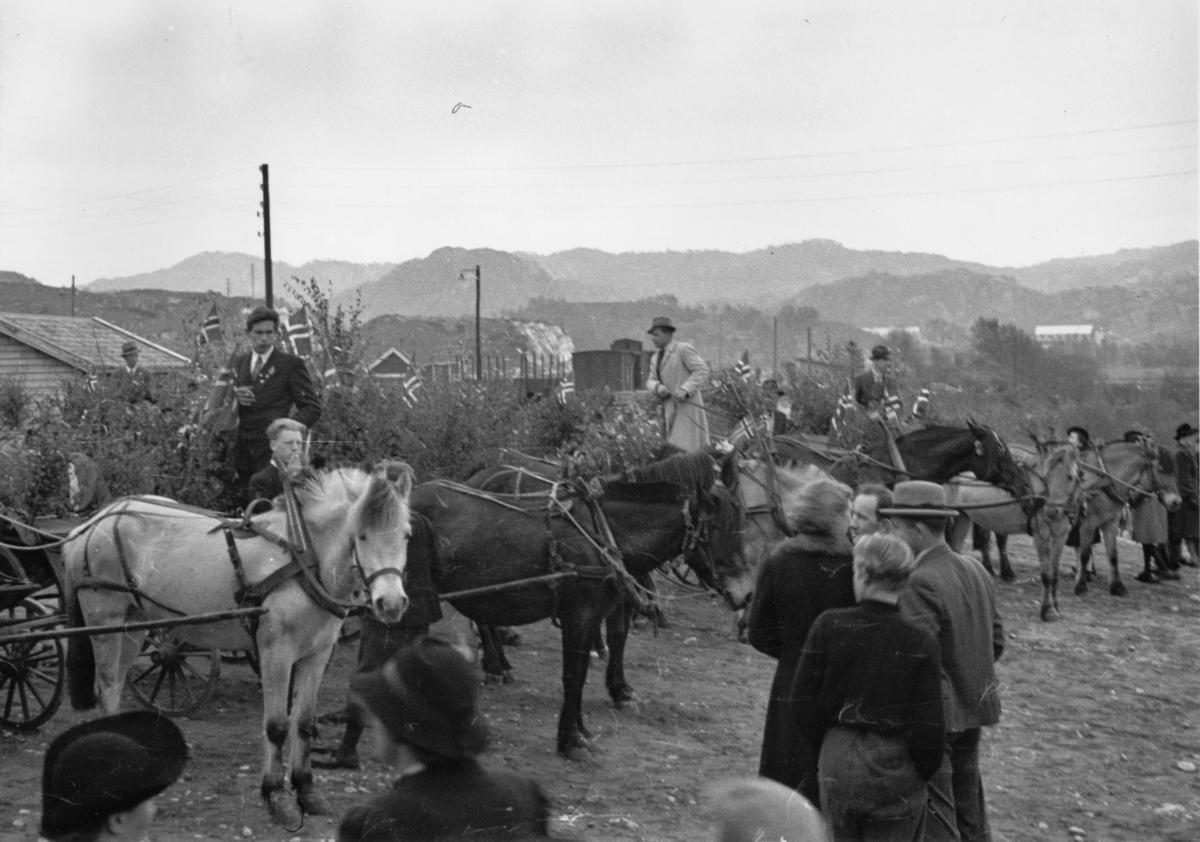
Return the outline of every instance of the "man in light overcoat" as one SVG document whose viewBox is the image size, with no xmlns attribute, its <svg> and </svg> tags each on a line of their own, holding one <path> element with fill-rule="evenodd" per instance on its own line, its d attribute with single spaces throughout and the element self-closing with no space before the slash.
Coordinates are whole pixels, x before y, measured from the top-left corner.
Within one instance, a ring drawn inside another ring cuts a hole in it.
<svg viewBox="0 0 1200 842">
<path fill-rule="evenodd" d="M 691 344 L 674 340 L 675 327 L 668 317 L 655 317 L 648 332 L 656 349 L 651 358 L 649 376 L 646 387 L 662 403 L 664 434 L 668 443 L 688 452 L 696 452 L 709 448 L 708 424 L 701 390 L 709 381 L 709 368 L 705 361 Z"/>
</svg>

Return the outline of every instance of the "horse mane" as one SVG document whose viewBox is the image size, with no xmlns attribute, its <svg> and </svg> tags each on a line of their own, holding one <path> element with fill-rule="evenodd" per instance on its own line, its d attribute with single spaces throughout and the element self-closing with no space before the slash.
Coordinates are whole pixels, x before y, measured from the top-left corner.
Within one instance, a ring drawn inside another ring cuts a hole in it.
<svg viewBox="0 0 1200 842">
<path fill-rule="evenodd" d="M 973 435 L 972 431 L 968 428 L 964 427 L 940 426 L 927 426 L 909 432 L 897 437 L 897 441 L 914 442 L 924 443 L 927 439 L 940 442 L 951 436 L 967 433 Z"/>
<path fill-rule="evenodd" d="M 311 473 L 297 488 L 297 495 L 309 516 L 318 521 L 334 513 L 330 509 L 339 508 L 343 504 L 365 495 L 361 516 L 360 525 L 366 529 L 383 531 L 397 528 L 407 521 L 409 513 L 404 501 L 385 477 L 365 472 L 358 468 L 345 467 Z"/>
<path fill-rule="evenodd" d="M 698 487 L 706 491 L 710 490 L 716 478 L 714 460 L 708 453 L 699 452 L 673 455 L 647 465 L 633 468 L 628 471 L 628 477 L 632 483 L 667 482 L 689 488 Z"/>
</svg>

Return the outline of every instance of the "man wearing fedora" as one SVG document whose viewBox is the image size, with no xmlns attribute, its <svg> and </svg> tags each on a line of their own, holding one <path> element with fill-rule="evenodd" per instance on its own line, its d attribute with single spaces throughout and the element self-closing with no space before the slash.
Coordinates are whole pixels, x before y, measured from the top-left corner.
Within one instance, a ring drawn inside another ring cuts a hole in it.
<svg viewBox="0 0 1200 842">
<path fill-rule="evenodd" d="M 1175 435 L 1177 446 L 1175 456 L 1177 481 L 1182 504 L 1176 512 L 1169 513 L 1168 528 L 1169 558 L 1175 564 L 1195 567 L 1200 561 L 1200 488 L 1197 483 L 1200 472 L 1200 457 L 1197 452 L 1200 439 L 1200 430 L 1188 423 L 1184 423 L 1177 428 Z M 1184 558 L 1180 548 L 1184 542 L 1188 547 L 1188 558 Z"/>
<path fill-rule="evenodd" d="M 876 413 L 881 417 L 887 417 L 889 410 L 894 415 L 899 405 L 899 394 L 896 381 L 890 370 L 890 351 L 885 345 L 875 345 L 866 364 L 868 370 L 854 378 L 854 399 L 863 409 Z"/>
<path fill-rule="evenodd" d="M 121 354 L 125 364 L 116 370 L 113 375 L 116 388 L 132 403 L 146 402 L 155 403 L 151 385 L 151 374 L 139 365 L 139 348 L 135 342 L 127 341 L 122 346 Z"/>
<path fill-rule="evenodd" d="M 709 431 L 701 390 L 709 381 L 709 366 L 691 344 L 674 340 L 675 326 L 668 317 L 655 317 L 648 332 L 656 349 L 650 364 L 651 371 L 646 387 L 659 401 L 663 411 L 663 428 L 666 441 L 686 452 L 699 452 L 709 447 Z"/>
<path fill-rule="evenodd" d="M 476 677 L 467 660 L 445 640 L 424 636 L 403 649 L 376 672 L 356 675 L 350 686 L 368 715 L 380 760 L 401 771 L 392 791 L 346 813 L 339 826 L 338 842 L 466 839 L 483 840 L 523 840 L 548 836 L 549 803 L 540 786 L 533 780 L 508 771 L 486 770 L 476 759 L 488 742 L 488 729 L 476 706 Z"/>
<path fill-rule="evenodd" d="M 246 331 L 251 347 L 249 352 L 235 355 L 228 368 L 238 406 L 237 434 L 230 455 L 232 466 L 237 473 L 239 485 L 245 494 L 252 476 L 270 465 L 272 454 L 267 428 L 275 419 L 292 417 L 310 431 L 322 414 L 322 405 L 306 363 L 303 359 L 275 347 L 279 337 L 279 315 L 273 310 L 259 305 L 246 318 Z"/>
<path fill-rule="evenodd" d="M 145 839 L 156 811 L 154 798 L 174 783 L 181 774 L 188 758 L 187 744 L 177 725 L 156 712 L 140 711 L 95 719 L 69 729 L 54 740 L 46 752 L 43 766 L 41 836 L 50 842 L 140 842 Z"/>
<path fill-rule="evenodd" d="M 900 597 L 900 615 L 933 636 L 940 646 L 943 679 L 942 690 L 946 735 L 945 757 L 929 786 L 930 800 L 926 839 L 971 842 L 991 839 L 978 760 L 978 748 L 982 727 L 998 723 L 1001 709 L 994 663 L 1003 653 L 1004 635 L 993 582 L 979 562 L 952 552 L 945 539 L 945 527 L 958 513 L 946 505 L 942 485 L 924 481 L 898 482 L 894 488 L 892 506 L 878 510 L 880 515 L 893 519 L 894 533 L 908 544 L 916 557 L 916 565 Z"/>
</svg>

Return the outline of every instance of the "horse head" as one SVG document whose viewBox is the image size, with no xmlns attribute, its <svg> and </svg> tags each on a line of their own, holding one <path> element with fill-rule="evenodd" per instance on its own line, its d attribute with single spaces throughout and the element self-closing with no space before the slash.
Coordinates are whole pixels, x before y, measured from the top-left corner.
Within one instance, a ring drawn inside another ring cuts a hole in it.
<svg viewBox="0 0 1200 842">
<path fill-rule="evenodd" d="M 1078 506 L 1081 486 L 1080 471 L 1077 462 L 1079 452 L 1071 445 L 1050 446 L 1038 441 L 1040 464 L 1036 474 L 1043 486 L 1045 501 L 1042 508 L 1048 520 L 1055 521 L 1076 511 Z"/>
<path fill-rule="evenodd" d="M 697 574 L 703 584 L 722 595 L 731 609 L 738 610 L 745 601 L 742 595 L 752 591 L 754 571 L 745 554 L 743 543 L 744 521 L 742 509 L 731 492 L 722 486 L 714 484 L 710 489 L 698 488 L 688 504 L 691 524 L 685 552 L 685 561 Z"/>
<path fill-rule="evenodd" d="M 314 546 L 332 578 L 346 587 L 350 565 L 356 570 L 361 587 L 367 591 L 371 608 L 381 623 L 395 624 L 407 608 L 409 600 L 404 588 L 404 573 L 407 561 L 407 545 L 412 532 L 408 502 L 413 483 L 413 472 L 407 464 L 395 461 L 380 463 L 370 474 L 353 467 L 318 473 L 301 486 L 297 493 L 304 505 L 304 518 L 310 529 Z"/>
</svg>

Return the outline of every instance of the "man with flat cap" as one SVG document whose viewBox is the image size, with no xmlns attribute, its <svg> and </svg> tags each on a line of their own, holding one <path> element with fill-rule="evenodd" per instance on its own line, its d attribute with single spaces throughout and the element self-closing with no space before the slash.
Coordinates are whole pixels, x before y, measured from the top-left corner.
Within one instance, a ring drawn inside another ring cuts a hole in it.
<svg viewBox="0 0 1200 842">
<path fill-rule="evenodd" d="M 132 405 L 143 401 L 155 403 L 151 386 L 151 374 L 139 364 L 139 347 L 134 341 L 127 341 L 122 346 L 121 354 L 125 364 L 113 372 L 113 384 Z"/>
<path fill-rule="evenodd" d="M 54 740 L 46 753 L 43 766 L 41 836 L 50 842 L 140 842 L 145 838 L 156 812 L 154 798 L 178 780 L 188 758 L 187 745 L 179 728 L 169 719 L 147 710 L 94 719 L 69 729 Z"/>
<path fill-rule="evenodd" d="M 880 515 L 893 519 L 893 533 L 905 541 L 916 556 L 916 565 L 899 599 L 900 615 L 938 640 L 941 655 L 943 711 L 946 731 L 945 758 L 929 785 L 929 817 L 925 839 L 973 842 L 991 840 L 978 761 L 978 749 L 982 727 L 998 723 L 1001 709 L 994 663 L 1004 651 L 1004 634 L 992 579 L 976 559 L 955 554 L 945 541 L 945 527 L 958 513 L 946 505 L 942 486 L 932 482 L 912 481 L 895 484 L 892 505 L 878 509 Z"/>
<path fill-rule="evenodd" d="M 674 340 L 676 328 L 670 318 L 655 317 L 648 332 L 656 349 L 650 361 L 650 374 L 645 387 L 659 400 L 663 414 L 663 428 L 666 442 L 688 452 L 699 452 L 709 447 L 709 431 L 701 390 L 709 382 L 709 366 L 690 343 Z"/>
<path fill-rule="evenodd" d="M 854 399 L 865 410 L 876 413 L 881 417 L 888 417 L 889 410 L 893 416 L 899 403 L 899 394 L 896 381 L 890 370 L 890 351 L 885 345 L 875 345 L 871 352 L 867 364 L 867 370 L 854 378 Z"/>
<path fill-rule="evenodd" d="M 304 360 L 275 347 L 279 337 L 279 315 L 273 310 L 259 305 L 246 318 L 246 331 L 251 347 L 249 352 L 235 355 L 225 376 L 231 379 L 238 408 L 237 436 L 231 449 L 230 459 L 244 495 L 253 476 L 271 463 L 272 453 L 267 428 L 277 419 L 291 417 L 310 430 L 321 416 L 322 406 L 315 385 Z"/>
</svg>

